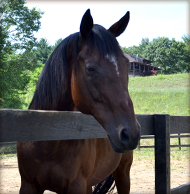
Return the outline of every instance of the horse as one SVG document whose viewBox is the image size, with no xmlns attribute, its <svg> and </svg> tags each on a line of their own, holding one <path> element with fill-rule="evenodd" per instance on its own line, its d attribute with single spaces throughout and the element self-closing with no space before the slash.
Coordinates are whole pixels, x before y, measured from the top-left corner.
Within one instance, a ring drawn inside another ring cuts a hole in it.
<svg viewBox="0 0 190 194">
<path fill-rule="evenodd" d="M 79 194 L 106 193 L 111 186 L 114 180 L 119 194 L 127 194 L 130 190 L 130 169 L 133 158 L 133 150 L 137 147 L 140 136 L 140 126 L 135 116 L 133 104 L 128 91 L 128 61 L 124 56 L 122 51 L 116 38 L 125 31 L 129 21 L 130 15 L 129 11 L 117 22 L 112 25 L 108 30 L 100 25 L 94 24 L 89 8 L 84 14 L 81 21 L 79 32 L 70 35 L 63 40 L 55 49 L 47 61 L 39 77 L 33 97 L 28 109 L 41 110 L 72 111 L 79 111 L 85 114 L 93 115 L 96 120 L 102 125 L 106 132 L 108 138 L 47 141 L 38 141 L 18 142 L 17 147 L 17 155 L 19 170 L 21 181 L 20 194 L 42 194 L 47 190 L 60 194 Z"/>
</svg>

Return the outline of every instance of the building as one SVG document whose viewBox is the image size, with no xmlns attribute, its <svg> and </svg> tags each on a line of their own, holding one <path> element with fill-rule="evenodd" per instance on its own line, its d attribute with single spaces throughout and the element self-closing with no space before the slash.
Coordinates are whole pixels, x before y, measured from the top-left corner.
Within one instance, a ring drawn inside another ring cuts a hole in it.
<svg viewBox="0 0 190 194">
<path fill-rule="evenodd" d="M 161 74 L 162 73 L 162 69 L 159 67 L 153 66 L 151 63 L 151 61 L 140 57 L 138 57 L 138 53 L 136 56 L 134 55 L 129 54 L 124 52 L 124 56 L 129 60 L 129 68 L 130 70 L 129 75 L 133 75 L 134 77 L 137 76 L 145 76 L 156 75 L 158 74 L 158 70 L 161 70 Z"/>
</svg>

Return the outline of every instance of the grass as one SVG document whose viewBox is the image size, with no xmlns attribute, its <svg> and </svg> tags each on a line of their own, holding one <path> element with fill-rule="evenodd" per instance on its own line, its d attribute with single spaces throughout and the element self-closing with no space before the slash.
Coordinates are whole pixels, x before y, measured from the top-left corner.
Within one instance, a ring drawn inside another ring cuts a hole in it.
<svg viewBox="0 0 190 194">
<path fill-rule="evenodd" d="M 190 106 L 189 96 L 190 92 L 189 87 L 189 78 L 190 74 L 175 74 L 171 75 L 161 75 L 145 77 L 130 77 L 129 82 L 129 92 L 133 102 L 136 115 L 137 114 L 165 114 L 185 116 L 190 116 Z M 22 96 L 24 102 L 23 109 L 27 109 L 32 99 L 35 87 L 28 90 L 28 93 Z"/>
<path fill-rule="evenodd" d="M 176 74 L 172 75 L 162 75 L 146 77 L 130 77 L 129 82 L 129 92 L 133 102 L 136 115 L 137 114 L 165 114 L 185 116 L 190 116 L 189 97 L 189 74 Z"/>
<path fill-rule="evenodd" d="M 129 92 L 133 102 L 136 115 L 137 114 L 166 114 L 184 116 L 190 116 L 189 91 L 189 74 L 176 74 L 172 75 L 162 75 L 146 77 L 129 77 Z M 180 161 L 184 160 L 186 161 L 190 159 L 190 148 L 183 147 L 180 151 L 179 148 L 171 148 L 170 157 L 171 161 Z M 134 152 L 134 160 L 141 160 L 143 159 L 154 164 L 154 148 L 141 148 L 140 150 L 136 149 Z M 154 145 L 154 139 L 141 139 L 141 145 Z M 178 145 L 178 138 L 170 138 L 170 145 Z M 190 144 L 190 138 L 181 138 L 181 144 Z M 180 166 L 176 166 L 176 168 L 183 168 Z M 173 166 L 170 170 L 174 170 Z"/>
<path fill-rule="evenodd" d="M 185 168 L 184 164 L 188 164 L 189 159 L 189 155 L 190 149 L 188 148 L 182 148 L 180 151 L 179 148 L 171 148 L 170 155 L 170 167 L 171 173 L 174 172 L 180 172 L 184 174 L 186 170 L 185 171 L 186 167 Z M 147 148 L 145 149 L 139 149 L 141 150 L 136 149 L 134 152 L 134 159 L 133 159 L 135 163 L 139 161 L 139 162 L 142 161 L 145 163 L 150 164 L 154 169 L 155 167 L 155 153 L 153 148 Z"/>
<path fill-rule="evenodd" d="M 0 153 L 10 152 L 15 151 L 16 151 L 16 145 L 8 145 L 6 146 L 0 146 Z"/>
<path fill-rule="evenodd" d="M 179 172 L 184 173 L 185 169 L 184 163 L 185 164 L 186 162 L 187 164 L 190 159 L 190 147 L 182 147 L 180 151 L 178 147 L 174 148 L 172 148 L 174 147 L 170 148 L 170 156 L 171 172 Z M 143 161 L 148 163 L 152 165 L 154 169 L 155 159 L 155 155 L 154 148 L 141 148 L 139 151 L 138 147 L 135 151 L 134 149 L 134 161 L 138 162 L 139 161 L 143 160 Z M 141 145 L 154 145 L 154 139 L 141 139 Z M 190 144 L 190 138 L 181 138 L 181 144 Z M 178 145 L 178 138 L 171 138 L 170 140 L 170 144 L 173 145 Z"/>
<path fill-rule="evenodd" d="M 8 159 L 8 158 L 15 157 L 17 157 L 17 154 L 7 154 L 1 153 L 0 156 L 0 160 L 3 159 L 9 160 Z"/>
</svg>

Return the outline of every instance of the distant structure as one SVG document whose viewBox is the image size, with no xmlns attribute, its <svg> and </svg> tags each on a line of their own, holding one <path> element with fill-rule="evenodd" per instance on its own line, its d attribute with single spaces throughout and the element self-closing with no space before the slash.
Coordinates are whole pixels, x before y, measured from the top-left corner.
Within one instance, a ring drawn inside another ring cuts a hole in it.
<svg viewBox="0 0 190 194">
<path fill-rule="evenodd" d="M 161 70 L 161 74 L 162 73 L 162 69 L 159 67 L 158 67 L 151 65 L 151 61 L 140 57 L 139 58 L 137 53 L 137 55 L 132 55 L 124 52 L 124 56 L 129 60 L 129 66 L 130 70 L 129 75 L 133 75 L 134 77 L 137 76 L 147 76 L 156 75 L 158 74 L 158 70 Z"/>
</svg>

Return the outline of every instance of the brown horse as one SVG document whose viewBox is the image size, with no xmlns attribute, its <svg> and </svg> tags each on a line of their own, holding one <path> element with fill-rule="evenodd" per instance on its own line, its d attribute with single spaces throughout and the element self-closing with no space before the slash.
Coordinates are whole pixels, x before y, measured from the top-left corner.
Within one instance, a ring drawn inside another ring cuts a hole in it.
<svg viewBox="0 0 190 194">
<path fill-rule="evenodd" d="M 119 194 L 125 194 L 129 193 L 130 187 L 130 182 L 129 173 L 133 157 L 133 149 L 135 149 L 138 143 L 140 135 L 140 127 L 136 119 L 132 102 L 128 92 L 128 73 L 127 60 L 124 56 L 115 37 L 119 36 L 125 29 L 129 21 L 129 12 L 107 30 L 99 25 L 94 25 L 90 10 L 87 10 L 82 19 L 80 27 L 80 32 L 73 34 L 63 40 L 54 51 L 48 60 L 39 78 L 34 96 L 30 105 L 29 109 L 44 110 L 72 111 L 78 110 L 83 113 L 93 115 L 103 127 L 107 133 L 108 139 L 90 139 L 55 141 L 31 142 L 19 142 L 17 146 L 17 152 L 21 183 L 20 194 L 42 194 L 46 189 L 61 194 L 90 194 L 92 191 L 92 186 L 97 185 L 93 193 L 106 193 L 113 182 L 113 176 Z"/>
</svg>

